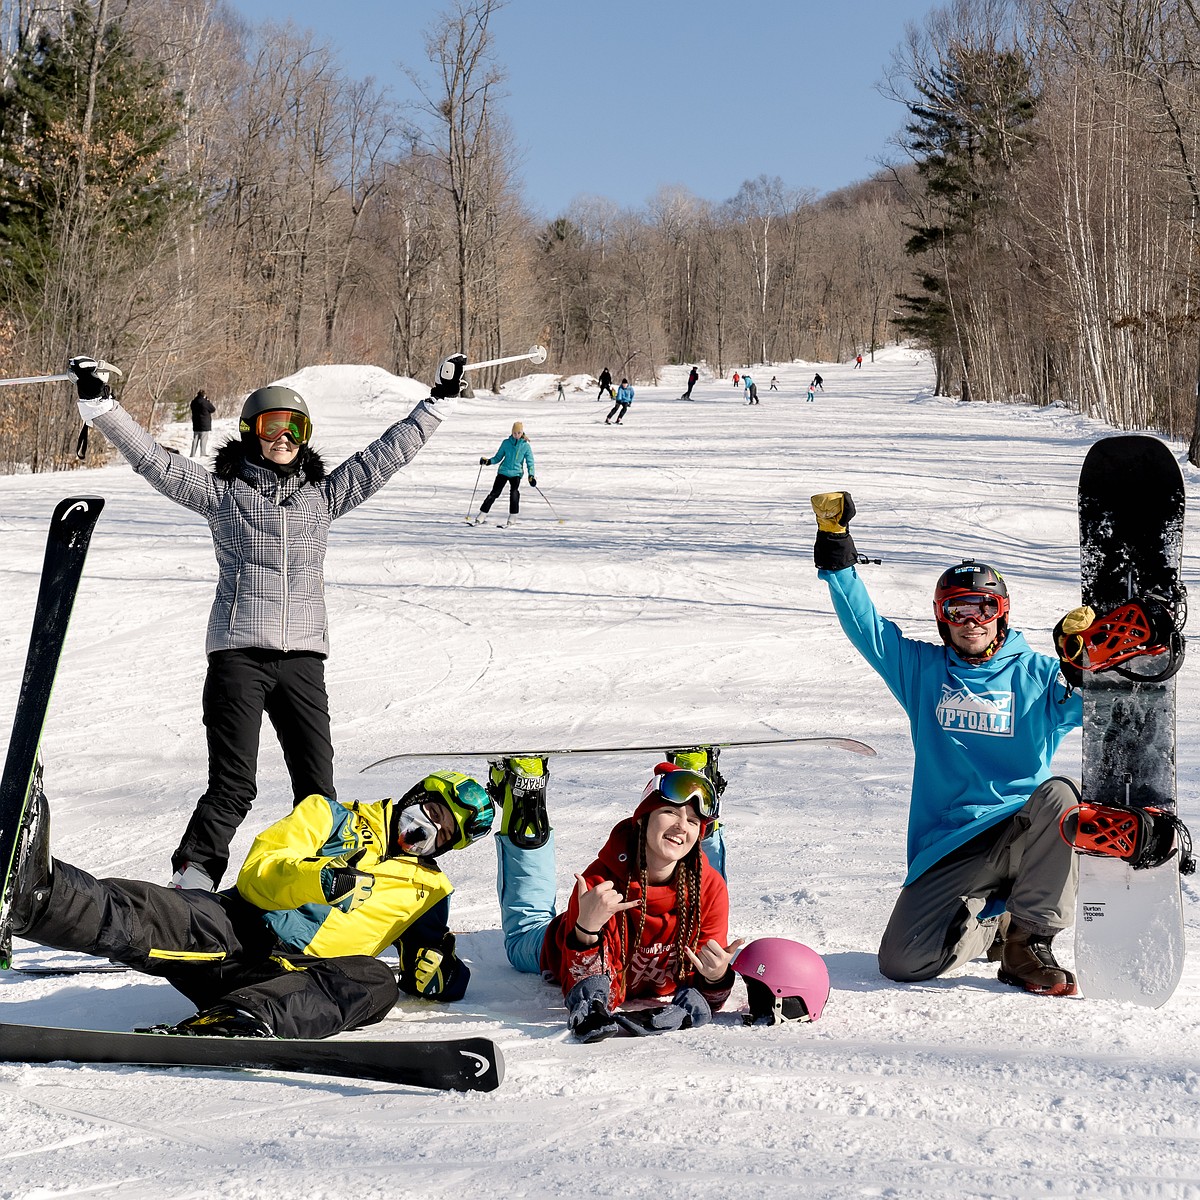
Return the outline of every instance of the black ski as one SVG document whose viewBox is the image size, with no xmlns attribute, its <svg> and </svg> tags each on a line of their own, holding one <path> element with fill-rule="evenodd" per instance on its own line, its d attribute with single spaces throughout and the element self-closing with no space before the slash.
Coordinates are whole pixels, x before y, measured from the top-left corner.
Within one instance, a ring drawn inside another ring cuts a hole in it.
<svg viewBox="0 0 1200 1200">
<path fill-rule="evenodd" d="M 875 756 L 876 752 L 873 747 L 856 739 L 839 737 L 815 736 L 811 737 L 791 737 L 756 740 L 702 742 L 683 745 L 672 745 L 662 742 L 653 745 L 589 748 L 573 748 L 542 750 L 456 751 L 432 752 L 403 752 L 380 759 L 361 769 L 360 773 L 391 762 L 407 759 L 469 757 L 490 759 L 516 757 L 548 757 L 552 755 L 594 755 L 651 752 L 664 753 L 668 750 L 776 746 L 804 744 L 842 749 L 864 756 Z"/>
<path fill-rule="evenodd" d="M 94 525 L 105 503 L 99 497 L 72 497 L 59 502 L 52 516 L 27 656 L 6 759 L 0 787 L 0 970 L 11 966 L 11 907 L 14 861 L 19 831 L 35 776 L 39 748 L 58 665 Z"/>
<path fill-rule="evenodd" d="M 421 1088 L 462 1091 L 492 1091 L 499 1087 L 504 1077 L 504 1059 L 497 1045 L 485 1038 L 418 1041 L 367 1041 L 234 1038 L 98 1031 L 0 1023 L 0 1061 L 30 1064 L 65 1061 L 92 1064 L 284 1071 L 373 1080 Z"/>
</svg>

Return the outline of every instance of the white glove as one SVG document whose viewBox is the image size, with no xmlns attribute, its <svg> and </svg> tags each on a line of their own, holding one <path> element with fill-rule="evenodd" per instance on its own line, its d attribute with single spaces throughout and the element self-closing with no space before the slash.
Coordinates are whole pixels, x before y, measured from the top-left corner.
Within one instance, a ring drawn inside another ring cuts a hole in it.
<svg viewBox="0 0 1200 1200">
<path fill-rule="evenodd" d="M 437 398 L 431 395 L 423 401 L 429 411 L 435 414 L 438 418 L 443 420 L 454 412 L 460 402 L 458 397 L 449 397 Z"/>
<path fill-rule="evenodd" d="M 96 418 L 116 406 L 108 382 L 110 372 L 121 373 L 115 368 L 88 356 L 76 356 L 68 363 L 68 373 L 76 383 L 79 398 L 78 405 L 81 417 L 89 427 Z"/>
</svg>

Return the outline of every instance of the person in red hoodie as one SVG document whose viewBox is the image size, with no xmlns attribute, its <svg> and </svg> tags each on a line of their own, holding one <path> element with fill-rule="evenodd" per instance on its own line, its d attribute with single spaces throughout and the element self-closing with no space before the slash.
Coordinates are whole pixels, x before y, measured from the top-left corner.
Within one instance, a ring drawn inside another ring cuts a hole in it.
<svg viewBox="0 0 1200 1200">
<path fill-rule="evenodd" d="M 733 986 L 732 962 L 744 940 L 728 941 L 728 889 L 699 847 L 717 812 L 717 798 L 710 780 L 696 772 L 660 762 L 632 816 L 617 823 L 596 860 L 579 874 L 566 911 L 557 915 L 553 834 L 546 819 L 532 823 L 507 801 L 497 847 L 499 860 L 498 887 L 506 949 L 511 964 L 524 973 L 539 973 L 559 984 L 565 996 L 570 1029 L 584 1043 L 625 1032 L 640 1035 L 703 1025 L 726 1001 Z M 627 1002 L 668 1002 L 621 1012 Z M 543 831 L 530 838 L 521 832 L 533 826 Z"/>
</svg>

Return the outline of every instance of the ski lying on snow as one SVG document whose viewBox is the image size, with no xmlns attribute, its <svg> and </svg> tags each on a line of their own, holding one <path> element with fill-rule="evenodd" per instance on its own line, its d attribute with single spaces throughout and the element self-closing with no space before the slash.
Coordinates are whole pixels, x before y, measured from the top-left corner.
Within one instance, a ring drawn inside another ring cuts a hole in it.
<svg viewBox="0 0 1200 1200">
<path fill-rule="evenodd" d="M 492 1091 L 499 1087 L 504 1077 L 504 1059 L 498 1047 L 486 1038 L 416 1041 L 363 1041 L 235 1038 L 99 1031 L 0 1023 L 0 1061 L 27 1064 L 65 1061 L 86 1064 L 221 1069 L 272 1070 L 380 1081 L 420 1088 L 463 1091 Z"/>
<path fill-rule="evenodd" d="M 403 752 L 382 758 L 361 769 L 361 773 L 390 762 L 407 759 L 469 757 L 481 758 L 546 757 L 553 755 L 588 755 L 619 754 L 652 751 L 662 753 L 666 750 L 753 747 L 802 744 L 843 749 L 864 756 L 876 756 L 876 750 L 868 744 L 852 738 L 816 736 L 812 737 L 791 737 L 754 740 L 704 742 L 675 745 L 663 742 L 651 745 L 587 748 L 564 748 L 545 750 L 450 751 L 436 752 Z"/>
</svg>

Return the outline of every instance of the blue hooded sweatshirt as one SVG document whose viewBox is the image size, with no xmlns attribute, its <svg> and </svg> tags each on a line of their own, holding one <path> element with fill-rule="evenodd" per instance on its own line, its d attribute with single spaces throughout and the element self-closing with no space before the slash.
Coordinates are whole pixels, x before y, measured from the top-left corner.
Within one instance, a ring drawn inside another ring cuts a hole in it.
<svg viewBox="0 0 1200 1200">
<path fill-rule="evenodd" d="M 1050 761 L 1065 735 L 1082 723 L 1082 696 L 1078 691 L 1069 697 L 1055 658 L 1032 651 L 1021 633 L 1010 629 L 1000 649 L 986 663 L 968 664 L 949 646 L 906 638 L 895 624 L 879 615 L 854 567 L 835 572 L 818 572 L 829 587 L 838 619 L 851 642 L 881 677 L 908 715 L 915 754 L 907 840 L 908 884 L 955 849 L 1020 809 L 1040 782 L 1051 776 Z"/>
<path fill-rule="evenodd" d="M 534 457 L 528 441 L 523 437 L 509 436 L 503 440 L 495 454 L 488 461 L 491 465 L 499 462 L 498 474 L 508 477 L 521 477 L 523 465 L 531 477 L 535 475 Z"/>
</svg>

